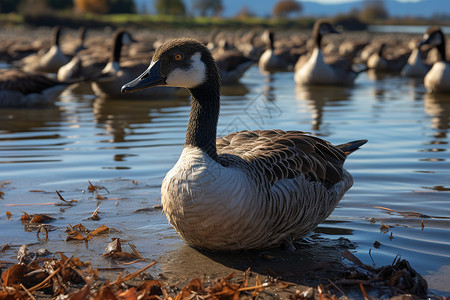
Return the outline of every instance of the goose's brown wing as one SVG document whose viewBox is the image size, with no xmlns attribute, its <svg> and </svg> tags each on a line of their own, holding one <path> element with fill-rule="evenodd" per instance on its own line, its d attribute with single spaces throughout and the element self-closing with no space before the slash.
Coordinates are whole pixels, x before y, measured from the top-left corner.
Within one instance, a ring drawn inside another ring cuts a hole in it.
<svg viewBox="0 0 450 300">
<path fill-rule="evenodd" d="M 349 146 L 346 143 L 346 150 L 341 150 L 340 148 L 332 145 L 328 142 L 316 137 L 308 135 L 300 131 L 264 130 L 258 130 L 254 131 L 243 131 L 230 134 L 217 140 L 217 149 L 219 156 L 219 161 L 224 165 L 236 164 L 240 160 L 236 160 L 236 156 L 248 163 L 252 165 L 252 171 L 258 172 L 265 175 L 267 183 L 273 184 L 278 180 L 286 178 L 293 178 L 303 173 L 308 180 L 322 182 L 328 186 L 330 186 L 338 182 L 342 179 L 342 172 L 343 164 L 347 156 L 344 151 L 349 153 L 357 149 L 361 144 L 356 145 L 352 151 L 347 151 Z"/>
<path fill-rule="evenodd" d="M 64 83 L 62 83 L 57 80 L 48 77 L 43 74 L 31 72 L 25 72 L 18 70 L 0 70 L 0 90 L 11 90 L 21 92 L 22 94 L 39 93 L 46 89 Z"/>
</svg>

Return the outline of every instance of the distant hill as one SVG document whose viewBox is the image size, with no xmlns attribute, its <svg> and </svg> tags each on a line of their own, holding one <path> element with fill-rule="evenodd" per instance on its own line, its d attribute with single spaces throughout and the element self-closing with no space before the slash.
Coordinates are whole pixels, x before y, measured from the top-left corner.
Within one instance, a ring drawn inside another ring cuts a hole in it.
<svg viewBox="0 0 450 300">
<path fill-rule="evenodd" d="M 415 2 L 401 2 L 394 0 L 384 0 L 384 4 L 388 11 L 390 16 L 396 16 L 403 17 L 407 16 L 420 17 L 431 17 L 436 14 L 445 14 L 450 15 L 450 0 L 422 0 Z M 261 17 L 270 16 L 273 6 L 280 0 L 222 0 L 224 7 L 223 16 L 227 17 L 231 17 L 235 15 L 245 6 L 254 14 Z M 323 4 L 312 1 L 302 0 L 300 2 L 303 8 L 302 15 L 315 16 L 331 16 L 340 13 L 346 13 L 355 8 L 361 9 L 365 0 L 359 0 L 350 3 L 332 4 Z M 135 0 L 138 10 L 141 11 L 154 12 L 153 5 L 153 0 Z M 192 12 L 192 0 L 183 0 L 188 10 Z"/>
</svg>

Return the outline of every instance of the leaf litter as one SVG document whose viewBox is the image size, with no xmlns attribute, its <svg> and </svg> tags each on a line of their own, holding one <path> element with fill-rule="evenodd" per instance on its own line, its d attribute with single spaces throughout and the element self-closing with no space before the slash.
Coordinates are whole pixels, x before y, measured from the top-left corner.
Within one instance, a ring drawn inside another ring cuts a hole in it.
<svg viewBox="0 0 450 300">
<path fill-rule="evenodd" d="M 352 263 L 344 272 L 337 272 L 337 277 L 319 284 L 314 288 L 309 286 L 293 291 L 289 289 L 297 284 L 284 281 L 271 270 L 267 269 L 268 276 L 262 280 L 259 274 L 254 275 L 250 269 L 239 275 L 235 273 L 213 280 L 209 278 L 194 278 L 183 288 L 157 280 L 148 275 L 146 280 L 143 272 L 157 264 L 152 262 L 138 271 L 125 275 L 121 274 L 112 282 L 98 276 L 99 270 L 92 267 L 89 262 L 82 262 L 79 257 L 69 256 L 57 251 L 49 258 L 50 252 L 43 248 L 32 253 L 28 249 L 26 244 L 18 249 L 17 262 L 7 268 L 0 262 L 1 280 L 0 299 L 35 299 L 39 298 L 68 299 L 173 299 L 266 299 L 268 289 L 274 289 L 279 292 L 288 290 L 286 298 L 293 299 L 337 299 L 341 297 L 352 298 L 351 293 L 365 299 L 376 299 L 377 295 L 383 298 L 388 298 L 395 295 L 414 295 L 407 299 L 417 299 L 428 296 L 427 283 L 410 265 L 408 261 L 398 258 L 390 265 L 377 268 L 364 264 L 348 250 L 341 253 L 342 258 Z M 148 261 L 131 242 L 124 242 L 114 237 L 107 245 L 102 256 L 119 264 L 126 265 Z M 104 234 L 120 233 L 116 229 L 103 225 L 91 230 L 81 224 L 66 227 L 66 242 L 75 241 L 83 241 L 87 243 L 94 237 Z M 49 224 L 56 219 L 47 214 L 32 214 L 22 211 L 21 222 L 35 229 L 38 240 L 43 236 L 48 240 L 50 230 L 55 230 Z M 389 209 L 378 207 L 387 211 L 400 214 L 405 217 L 427 218 L 423 215 L 409 212 L 399 212 Z M 93 184 L 89 181 L 88 191 L 97 193 L 97 199 L 103 199 L 97 192 L 102 189 L 110 193 L 106 188 Z M 66 200 L 57 190 L 56 192 L 63 205 L 76 205 L 78 200 Z M 98 220 L 99 206 L 87 220 Z M 0 253 L 12 250 L 10 244 L 3 244 Z M 330 265 L 317 265 L 317 271 L 326 270 Z M 155 206 L 148 211 L 160 210 L 161 206 Z M 5 212 L 10 220 L 12 216 L 11 212 Z M 421 220 L 422 230 L 424 226 Z M 137 212 L 149 210 L 144 209 Z"/>
</svg>

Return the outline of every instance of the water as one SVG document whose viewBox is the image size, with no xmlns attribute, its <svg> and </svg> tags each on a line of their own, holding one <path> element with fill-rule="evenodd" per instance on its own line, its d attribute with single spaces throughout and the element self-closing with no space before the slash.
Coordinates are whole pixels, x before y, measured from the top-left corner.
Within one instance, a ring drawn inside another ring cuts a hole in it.
<svg viewBox="0 0 450 300">
<path fill-rule="evenodd" d="M 419 34 L 423 34 L 427 30 L 429 26 L 425 25 L 371 25 L 369 26 L 368 27 L 368 31 L 372 32 L 385 33 L 402 33 Z M 445 32 L 450 32 L 450 26 L 440 26 L 444 33 Z"/>
<path fill-rule="evenodd" d="M 372 74 L 362 74 L 352 88 L 295 88 L 293 73 L 261 74 L 255 65 L 245 74 L 241 86 L 223 92 L 218 134 L 223 134 L 242 129 L 278 128 L 309 131 L 336 144 L 358 139 L 369 139 L 368 143 L 349 157 L 345 166 L 354 176 L 355 183 L 333 213 L 316 231 L 324 238 L 336 239 L 343 236 L 357 245 L 354 254 L 365 263 L 379 266 L 391 263 L 397 255 L 410 261 L 411 265 L 427 279 L 430 289 L 442 295 L 450 295 L 450 165 L 449 140 L 450 96 L 427 94 L 420 80 L 412 80 L 393 75 L 376 77 Z M 94 265 L 104 265 L 110 263 L 100 256 L 112 236 L 100 237 L 85 244 L 81 242 L 64 242 L 66 226 L 81 223 L 92 230 L 104 223 L 121 231 L 120 237 L 135 244 L 143 256 L 160 261 L 159 270 L 172 270 L 187 255 L 204 262 L 203 255 L 186 246 L 169 225 L 159 210 L 136 211 L 158 205 L 160 184 L 166 172 L 173 166 L 181 152 L 190 108 L 188 99 L 179 98 L 165 101 L 125 100 L 104 100 L 94 97 L 88 85 L 65 91 L 54 105 L 41 109 L 0 109 L 0 171 L 4 194 L 0 204 L 0 242 L 14 245 L 12 250 L 0 254 L 0 259 L 13 261 L 18 245 L 29 243 L 92 260 Z M 48 214 L 56 218 L 48 241 L 37 239 L 35 231 L 28 232 L 20 220 L 21 212 Z M 105 188 L 97 192 L 106 198 L 101 200 L 87 190 L 88 180 Z M 61 206 L 56 190 L 67 200 L 74 199 L 79 201 L 72 206 Z M 99 205 L 100 222 L 87 219 Z M 182 271 L 187 274 L 204 271 L 200 265 Z M 11 221 L 6 217 L 6 210 L 12 213 Z M 385 231 L 380 230 L 383 224 L 390 227 Z"/>
</svg>

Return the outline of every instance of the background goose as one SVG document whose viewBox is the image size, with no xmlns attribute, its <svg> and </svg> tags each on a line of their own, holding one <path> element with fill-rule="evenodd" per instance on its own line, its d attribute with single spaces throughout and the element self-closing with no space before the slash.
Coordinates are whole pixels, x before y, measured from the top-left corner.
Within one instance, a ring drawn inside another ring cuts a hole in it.
<svg viewBox="0 0 450 300">
<path fill-rule="evenodd" d="M 26 72 L 19 70 L 0 70 L 0 107 L 31 107 L 44 106 L 54 101 L 64 90 L 69 84 L 50 78 L 43 74 L 32 72 Z"/>
<path fill-rule="evenodd" d="M 72 57 L 73 57 L 79 52 L 86 49 L 85 42 L 87 30 L 86 27 L 83 26 L 78 29 L 78 40 L 76 40 L 65 43 L 63 49 L 67 56 Z"/>
<path fill-rule="evenodd" d="M 123 85 L 138 76 L 147 66 L 146 62 L 132 60 L 120 63 L 122 45 L 127 44 L 134 40 L 128 32 L 124 30 L 120 30 L 115 33 L 114 40 L 114 47 L 111 54 L 110 60 L 101 72 L 100 76 L 92 82 L 91 86 L 95 94 L 98 96 L 106 98 L 117 98 L 130 97 L 130 95 L 123 95 L 117 87 Z M 135 97 L 140 97 L 151 96 L 155 98 L 175 96 L 178 88 L 168 88 L 170 89 L 159 88 L 155 89 L 138 92 L 133 95 Z"/>
<path fill-rule="evenodd" d="M 450 63 L 446 59 L 446 42 L 445 37 L 442 31 L 439 27 L 430 27 L 427 31 L 422 40 L 420 45 L 430 44 L 435 46 L 439 53 L 439 61 L 435 62 L 429 72 L 425 76 L 424 80 L 424 84 L 428 91 L 433 92 L 450 92 Z"/>
<path fill-rule="evenodd" d="M 261 70 L 268 72 L 287 71 L 291 70 L 293 66 L 293 62 L 292 64 L 281 55 L 276 52 L 274 45 L 274 33 L 268 29 L 264 34 L 263 38 L 267 43 L 267 47 L 259 59 L 258 65 Z"/>
<path fill-rule="evenodd" d="M 34 71 L 52 73 L 57 73 L 60 67 L 64 65 L 71 60 L 61 51 L 60 45 L 60 41 L 61 29 L 59 26 L 56 26 L 53 31 L 53 36 L 52 45 L 48 51 L 42 56 L 37 55 L 27 56 L 22 61 L 24 71 Z"/>
<path fill-rule="evenodd" d="M 175 86 L 187 88 L 191 94 L 191 111 L 183 151 L 177 163 L 164 179 L 161 188 L 161 198 L 164 211 L 169 221 L 188 244 L 195 247 L 218 250 L 234 250 L 272 247 L 301 236 L 313 229 L 330 214 L 353 182 L 352 176 L 342 167 L 346 157 L 367 141 L 363 140 L 337 146 L 299 131 L 263 130 L 235 132 L 216 140 L 217 125 L 220 107 L 220 81 L 218 68 L 211 54 L 203 44 L 191 39 L 177 39 L 164 44 L 157 49 L 147 70 L 133 81 L 122 87 L 122 92 L 126 93 L 156 86 Z"/>
<path fill-rule="evenodd" d="M 310 56 L 301 56 L 295 66 L 295 73 L 294 78 L 296 83 L 302 85 L 352 85 L 358 73 L 352 70 L 352 62 L 344 57 L 331 56 L 326 59 L 325 60 L 321 48 L 322 39 L 325 34 L 338 33 L 329 22 L 322 20 L 317 20 L 314 26 L 313 31 L 314 48 Z"/>
<path fill-rule="evenodd" d="M 256 62 L 242 54 L 241 52 L 236 49 L 229 49 L 228 43 L 224 40 L 220 42 L 219 41 L 219 45 L 212 54 L 219 68 L 219 71 L 222 82 L 225 85 L 229 85 L 236 84 L 243 75 L 243 74 Z"/>
<path fill-rule="evenodd" d="M 72 80 L 76 79 L 88 81 L 96 80 L 102 75 L 102 71 L 108 63 L 120 65 L 122 49 L 124 45 L 129 45 L 135 41 L 127 31 L 120 29 L 114 33 L 112 46 L 110 51 L 105 51 L 105 47 L 101 45 L 84 50 L 79 53 L 68 63 L 60 68 L 57 75 L 59 80 Z"/>
<path fill-rule="evenodd" d="M 425 64 L 422 59 L 422 54 L 419 43 L 415 43 L 415 46 L 412 52 L 409 57 L 407 62 L 404 66 L 401 71 L 401 75 L 405 77 L 415 77 L 420 78 L 425 76 L 427 72 L 431 69 L 431 65 Z"/>
<path fill-rule="evenodd" d="M 368 69 L 373 70 L 377 72 L 400 72 L 407 62 L 410 53 L 400 49 L 400 52 L 395 53 L 391 53 L 390 57 L 386 56 L 387 44 L 385 43 L 381 43 L 377 51 L 370 56 L 367 62 Z M 397 47 L 394 49 L 398 49 L 398 45 Z"/>
</svg>

